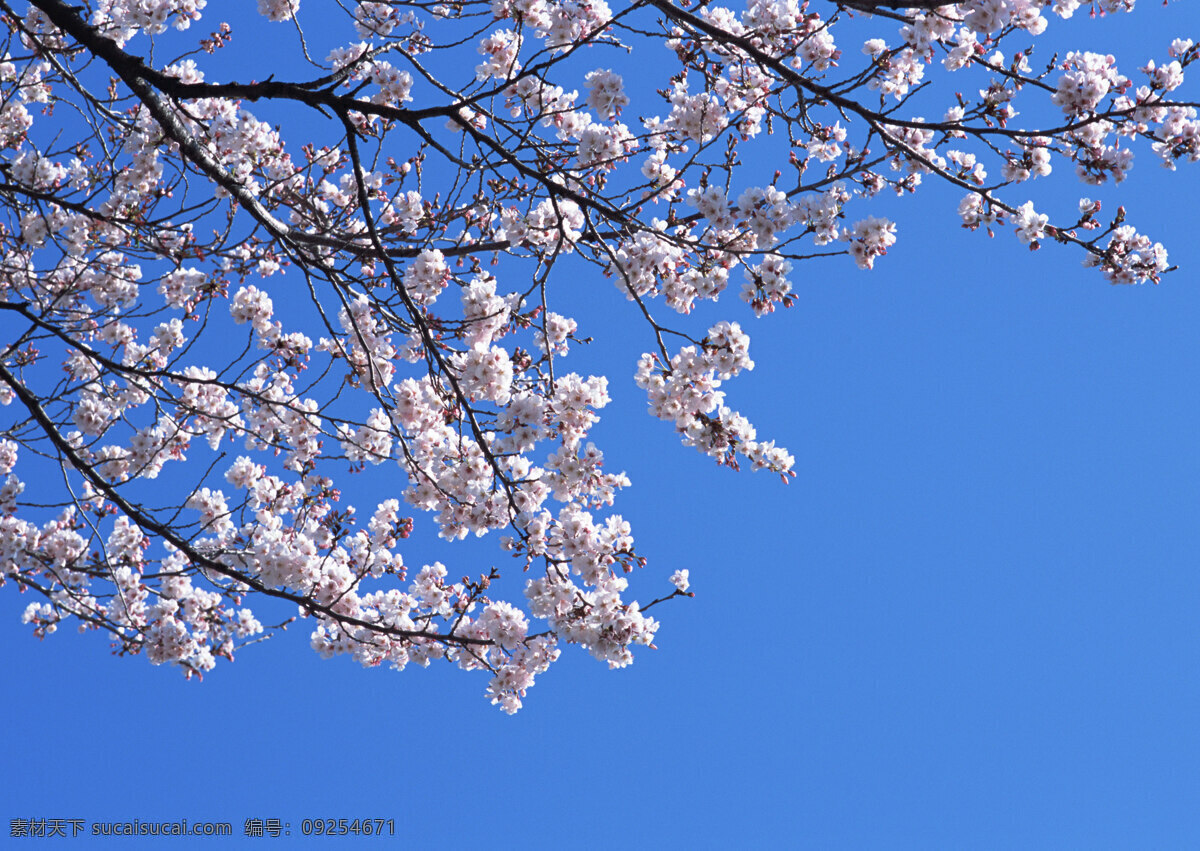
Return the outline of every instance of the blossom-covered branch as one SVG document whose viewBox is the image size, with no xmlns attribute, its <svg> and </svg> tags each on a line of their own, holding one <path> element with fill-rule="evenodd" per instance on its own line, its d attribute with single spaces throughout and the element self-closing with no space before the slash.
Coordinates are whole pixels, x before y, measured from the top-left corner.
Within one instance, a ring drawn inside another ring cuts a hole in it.
<svg viewBox="0 0 1200 851">
<path fill-rule="evenodd" d="M 0 0 L 8 30 L 0 70 L 0 320 L 6 342 L 0 352 L 0 581 L 32 595 L 23 617 L 41 637 L 68 623 L 108 633 L 116 650 L 202 675 L 243 646 L 305 621 L 315 651 L 399 669 L 440 659 L 489 674 L 488 697 L 510 713 L 568 644 L 619 668 L 660 629 L 646 610 L 691 593 L 689 566 L 654 575 L 615 504 L 630 479 L 609 469 L 592 433 L 610 399 L 610 377 L 571 371 L 599 324 L 621 323 L 623 337 L 645 341 L 617 381 L 645 392 L 649 412 L 718 464 L 794 477 L 794 455 L 759 433 L 728 397 L 751 360 L 749 324 L 795 302 L 798 266 L 822 262 L 829 276 L 876 268 L 904 231 L 871 202 L 937 181 L 961 193 L 955 214 L 966 228 L 1011 228 L 1021 244 L 1063 243 L 1114 283 L 1158 282 L 1169 269 L 1165 249 L 1085 197 L 1061 221 L 1038 209 L 1025 185 L 1122 182 L 1139 147 L 1170 167 L 1200 158 L 1195 106 L 1176 95 L 1199 49 L 1180 37 L 1135 72 L 1121 73 L 1115 57 L 1076 50 L 1036 68 L 1027 46 L 1063 27 L 1082 34 L 1078 0 L 970 0 L 960 4 L 751 0 L 743 7 L 642 0 L 614 9 L 602 0 L 473 0 L 433 4 L 267 0 L 214 21 L 204 0 L 35 0 L 22 10 Z M 450 540 L 496 534 L 509 567 L 408 565 L 422 531 Z M 698 306 L 732 291 L 722 319 L 697 322 Z M 1132 0 L 1094 0 L 1087 12 L 1128 13 Z"/>
</svg>

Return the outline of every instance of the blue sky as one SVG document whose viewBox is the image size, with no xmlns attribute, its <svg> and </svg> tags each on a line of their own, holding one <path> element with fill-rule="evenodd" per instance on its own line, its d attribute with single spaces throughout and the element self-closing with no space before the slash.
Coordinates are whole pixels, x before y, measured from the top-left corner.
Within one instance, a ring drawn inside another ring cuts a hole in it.
<svg viewBox="0 0 1200 851">
<path fill-rule="evenodd" d="M 1060 179 L 1065 208 L 1083 193 L 1126 205 L 1138 227 L 1165 243 L 1180 268 L 1157 287 L 1111 288 L 1072 251 L 1050 245 L 1032 254 L 1005 232 L 993 239 L 957 227 L 954 193 L 932 191 L 887 207 L 899 223 L 899 243 L 867 274 L 842 257 L 796 273 L 798 306 L 757 322 L 736 303 L 721 306 L 750 330 L 757 369 L 729 384 L 731 403 L 797 456 L 797 478 L 786 488 L 776 478 L 722 470 L 679 444 L 668 425 L 648 418 L 631 374 L 643 341 L 624 344 L 615 318 L 586 357 L 611 370 L 613 401 L 595 435 L 611 469 L 626 469 L 634 484 L 619 500 L 659 586 L 674 568 L 689 567 L 696 597 L 661 607 L 658 650 L 642 650 L 630 669 L 612 672 L 571 647 L 509 718 L 482 699 L 486 680 L 441 666 L 397 674 L 314 657 L 303 625 L 220 666 L 199 684 L 140 660 L 114 659 L 99 636 L 62 634 L 38 643 L 18 621 L 25 602 L 8 588 L 0 616 L 0 676 L 7 682 L 4 816 L 201 821 L 280 817 L 297 833 L 302 818 L 393 818 L 406 847 L 644 847 L 1194 847 L 1200 840 L 1200 523 L 1200 402 L 1200 249 L 1191 215 L 1200 172 L 1159 170 L 1146 150 L 1126 185 L 1093 193 Z M 449 559 L 481 569 L 506 557 L 489 540 L 448 547 Z M 1200 15 L 1147 5 L 1125 27 L 1168 14 L 1198 30 Z M 611 282 L 599 280 L 597 299 L 620 302 Z M 1130 50 L 1130 71 L 1152 52 Z"/>
</svg>

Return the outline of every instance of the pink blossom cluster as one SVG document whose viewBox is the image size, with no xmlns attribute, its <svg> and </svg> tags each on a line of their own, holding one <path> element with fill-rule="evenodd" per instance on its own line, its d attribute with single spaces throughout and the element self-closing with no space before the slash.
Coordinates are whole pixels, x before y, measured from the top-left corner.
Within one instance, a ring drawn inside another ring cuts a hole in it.
<svg viewBox="0 0 1200 851">
<path fill-rule="evenodd" d="M 603 118 L 612 119 L 619 115 L 622 109 L 629 104 L 629 99 L 624 90 L 623 77 L 608 69 L 590 71 L 585 77 L 585 84 L 589 91 L 587 99 L 587 105 Z"/>
<path fill-rule="evenodd" d="M 635 380 L 647 393 L 650 413 L 657 418 L 673 422 L 684 443 L 726 465 L 737 467 L 739 454 L 750 463 L 753 469 L 769 469 L 786 476 L 790 474 L 794 458 L 772 442 L 757 442 L 755 429 L 746 418 L 724 405 L 725 393 L 720 389 L 722 382 L 755 365 L 748 355 L 750 340 L 737 323 L 721 322 L 711 328 L 699 346 L 686 346 L 666 362 L 657 355 L 645 353 L 639 361 Z"/>
</svg>

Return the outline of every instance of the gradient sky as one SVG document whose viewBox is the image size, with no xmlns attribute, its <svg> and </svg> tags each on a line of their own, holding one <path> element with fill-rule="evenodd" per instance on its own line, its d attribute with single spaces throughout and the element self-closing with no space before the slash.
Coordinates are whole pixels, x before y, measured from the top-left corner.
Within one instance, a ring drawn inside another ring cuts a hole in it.
<svg viewBox="0 0 1200 851">
<path fill-rule="evenodd" d="M 1195 847 L 1200 841 L 1200 524 L 1200 339 L 1200 249 L 1193 212 L 1200 170 L 1163 171 L 1143 149 L 1129 182 L 1097 192 L 1059 180 L 1060 212 L 1084 195 L 1124 204 L 1140 229 L 1165 243 L 1179 269 L 1158 286 L 1111 288 L 1073 252 L 1051 244 L 1032 254 L 1005 231 L 992 238 L 957 227 L 957 192 L 931 191 L 877 208 L 899 221 L 899 243 L 867 274 L 842 257 L 797 272 L 798 306 L 757 322 L 733 299 L 718 306 L 749 329 L 757 369 L 729 384 L 730 403 L 797 456 L 797 479 L 785 487 L 775 477 L 722 470 L 679 443 L 668 425 L 649 418 L 631 375 L 644 340 L 625 341 L 626 308 L 608 280 L 574 281 L 582 299 L 597 298 L 596 343 L 573 368 L 610 371 L 613 400 L 594 435 L 612 470 L 625 469 L 634 484 L 617 502 L 650 565 L 642 581 L 647 599 L 676 567 L 689 567 L 696 598 L 660 606 L 658 650 L 641 649 L 632 668 L 611 672 L 574 647 L 540 680 L 515 718 L 503 715 L 482 697 L 487 678 L 440 666 L 398 674 L 315 657 L 303 625 L 220 666 L 200 684 L 141 660 L 112 658 L 102 637 L 63 632 L 39 643 L 18 621 L 26 601 L 6 587 L 0 605 L 0 676 L 7 685 L 4 817 L 232 821 L 237 838 L 208 845 L 284 843 L 239 837 L 246 818 L 282 818 L 297 833 L 302 818 L 392 818 L 405 847 L 1032 847 Z M 1196 6 L 1147 4 L 1135 17 L 1078 29 L 1078 47 L 1138 35 L 1138 48 L 1117 54 L 1128 74 L 1173 37 L 1200 32 Z M 411 564 L 438 557 L 475 573 L 506 558 L 491 540 L 439 547 L 413 536 Z M 377 847 L 377 839 L 349 838 L 346 847 Z"/>
</svg>

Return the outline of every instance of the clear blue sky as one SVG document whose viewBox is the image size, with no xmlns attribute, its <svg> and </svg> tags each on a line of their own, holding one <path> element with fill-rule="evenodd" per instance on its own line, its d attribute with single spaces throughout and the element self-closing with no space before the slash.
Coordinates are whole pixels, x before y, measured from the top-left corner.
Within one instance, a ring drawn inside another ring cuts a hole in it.
<svg viewBox="0 0 1200 851">
<path fill-rule="evenodd" d="M 0 611 L 0 675 L 5 683 L 4 817 L 232 821 L 237 835 L 250 816 L 298 823 L 316 817 L 394 819 L 404 847 L 931 847 L 1196 847 L 1200 840 L 1200 448 L 1200 248 L 1193 213 L 1200 171 L 1164 172 L 1144 149 L 1128 183 L 1095 193 L 1061 180 L 1065 210 L 1082 194 L 1126 203 L 1132 221 L 1166 245 L 1181 268 L 1157 287 L 1111 288 L 1072 251 L 1050 245 L 1033 255 L 1005 232 L 992 239 L 957 227 L 954 194 L 931 192 L 889 207 L 901 239 L 869 275 L 842 258 L 797 273 L 798 306 L 757 322 L 736 303 L 721 305 L 750 328 L 756 370 L 730 384 L 731 403 L 797 456 L 796 481 L 729 472 L 679 446 L 668 425 L 649 419 L 630 375 L 642 340 L 622 348 L 616 328 L 594 330 L 613 337 L 611 405 L 595 435 L 612 469 L 626 469 L 634 484 L 619 501 L 650 564 L 644 588 L 661 588 L 672 569 L 689 567 L 696 599 L 660 607 L 659 650 L 641 650 L 633 667 L 613 673 L 574 648 L 538 682 L 518 716 L 503 716 L 481 696 L 487 680 L 441 666 L 398 674 L 315 657 L 304 625 L 217 668 L 201 685 L 140 660 L 111 658 L 101 637 L 60 634 L 38 643 L 18 621 L 26 600 L 6 588 Z M 506 559 L 490 540 L 447 550 L 463 567 Z M 1146 2 L 1125 31 L 1168 14 L 1200 31 L 1200 14 Z M 610 281 L 599 280 L 595 297 L 624 308 Z M 1152 53 L 1148 46 L 1123 58 L 1128 73 Z M 378 839 L 352 838 L 346 847 L 377 847 Z M 215 845 L 284 843 L 240 838 Z"/>
</svg>

